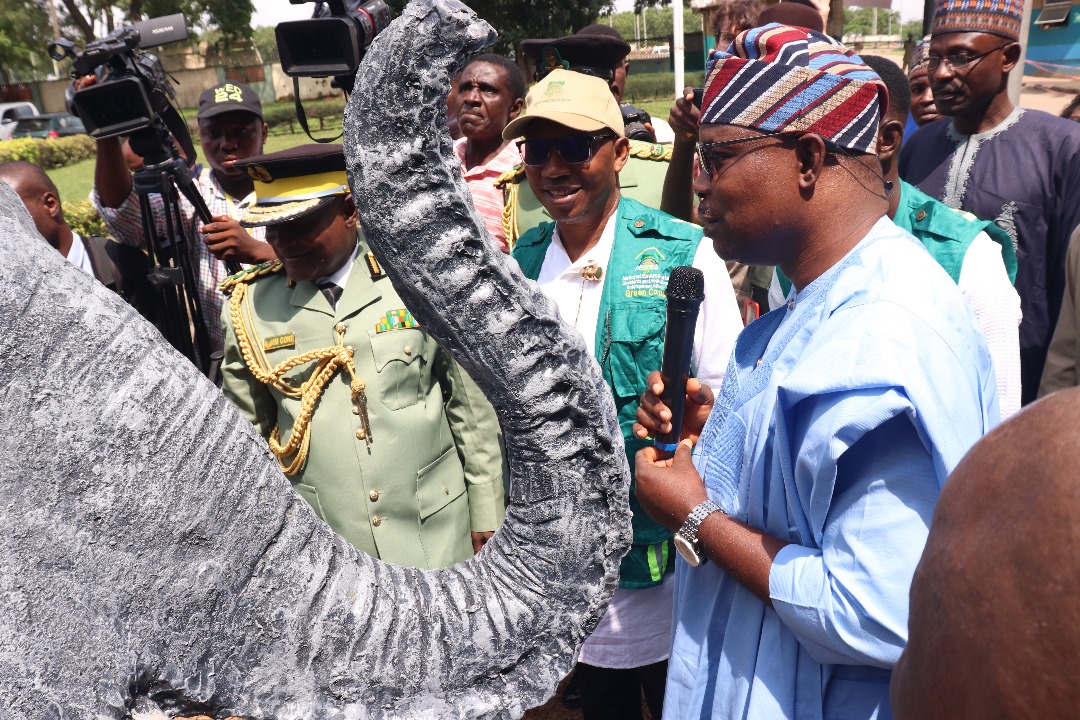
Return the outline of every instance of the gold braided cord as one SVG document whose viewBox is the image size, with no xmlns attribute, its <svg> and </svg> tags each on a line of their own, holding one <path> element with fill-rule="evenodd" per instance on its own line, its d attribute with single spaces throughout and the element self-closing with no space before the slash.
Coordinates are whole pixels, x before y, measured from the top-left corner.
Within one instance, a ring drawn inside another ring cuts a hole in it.
<svg viewBox="0 0 1080 720">
<path fill-rule="evenodd" d="M 230 276 L 219 285 L 219 290 L 225 293 L 229 293 L 233 288 L 239 284 L 250 282 L 260 277 L 282 270 L 284 265 L 278 260 L 273 260 L 250 267 L 243 270 Z"/>
<path fill-rule="evenodd" d="M 353 356 L 343 345 L 343 332 L 335 330 L 337 341 L 332 347 L 309 351 L 288 359 L 272 367 L 261 344 L 251 342 L 252 315 L 253 311 L 247 284 L 239 281 L 233 288 L 230 299 L 230 318 L 241 354 L 249 370 L 258 381 L 270 386 L 289 398 L 300 399 L 301 406 L 287 444 L 281 445 L 278 424 L 272 429 L 268 444 L 286 475 L 295 475 L 304 467 L 309 450 L 311 429 L 310 422 L 317 401 L 332 378 L 343 368 L 348 372 L 354 403 L 363 402 L 366 385 L 363 380 L 356 377 Z M 314 361 L 318 362 L 311 376 L 297 388 L 289 384 L 283 377 L 294 368 Z"/>
<path fill-rule="evenodd" d="M 631 157 L 659 161 L 670 162 L 673 150 L 672 145 L 663 145 L 635 140 L 631 140 L 629 149 Z"/>
<path fill-rule="evenodd" d="M 512 251 L 515 244 L 518 238 L 518 206 L 519 184 L 515 183 L 509 186 L 505 191 L 504 205 L 502 213 L 502 224 L 509 250 Z"/>
</svg>

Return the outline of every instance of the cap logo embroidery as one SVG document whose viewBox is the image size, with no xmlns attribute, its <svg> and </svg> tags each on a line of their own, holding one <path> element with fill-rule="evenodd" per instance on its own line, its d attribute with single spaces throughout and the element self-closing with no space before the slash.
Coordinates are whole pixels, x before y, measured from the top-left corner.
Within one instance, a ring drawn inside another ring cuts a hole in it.
<svg viewBox="0 0 1080 720">
<path fill-rule="evenodd" d="M 552 97 L 559 95 L 563 92 L 565 81 L 553 81 L 548 84 L 545 92 L 545 96 Z"/>
<path fill-rule="evenodd" d="M 273 177 L 269 171 L 264 166 L 258 165 L 248 166 L 247 173 L 249 177 L 260 182 L 269 183 L 273 181 Z"/>
<path fill-rule="evenodd" d="M 214 96 L 214 102 L 219 103 L 231 101 L 239 103 L 243 103 L 243 94 L 241 88 L 230 83 L 215 89 Z"/>
</svg>

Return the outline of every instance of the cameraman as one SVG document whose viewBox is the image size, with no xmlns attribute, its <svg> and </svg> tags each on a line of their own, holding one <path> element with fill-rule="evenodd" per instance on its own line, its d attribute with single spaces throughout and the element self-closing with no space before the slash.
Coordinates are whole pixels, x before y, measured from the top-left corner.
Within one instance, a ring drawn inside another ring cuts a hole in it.
<svg viewBox="0 0 1080 720">
<path fill-rule="evenodd" d="M 204 167 L 196 179 L 196 185 L 213 218 L 213 222 L 204 225 L 187 199 L 180 195 L 181 212 L 193 242 L 189 248 L 204 318 L 211 340 L 211 351 L 223 349 L 224 334 L 219 322 L 223 296 L 217 286 L 228 277 L 224 262 L 257 263 L 275 259 L 274 251 L 264 241 L 263 228 L 247 230 L 240 226 L 238 207 L 253 190 L 253 181 L 234 166 L 236 162 L 262 153 L 268 130 L 257 94 L 249 87 L 240 83 L 226 82 L 205 90 L 200 96 L 197 114 L 199 137 L 208 168 Z M 118 137 L 98 139 L 94 183 L 90 199 L 103 218 L 111 235 L 123 244 L 146 248 L 142 229 L 140 199 L 133 191 L 132 178 Z M 153 195 L 153 214 L 161 237 L 167 240 L 163 204 L 160 195 Z M 93 77 L 80 79 L 79 89 L 93 83 Z"/>
</svg>

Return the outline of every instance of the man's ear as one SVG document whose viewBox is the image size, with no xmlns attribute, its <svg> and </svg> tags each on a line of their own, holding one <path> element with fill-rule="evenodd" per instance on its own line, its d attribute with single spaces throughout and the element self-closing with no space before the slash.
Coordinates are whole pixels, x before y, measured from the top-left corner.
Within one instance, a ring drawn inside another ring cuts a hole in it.
<svg viewBox="0 0 1080 720">
<path fill-rule="evenodd" d="M 46 209 L 50 217 L 54 219 L 59 219 L 62 215 L 62 205 L 57 195 L 50 191 L 46 191 L 42 196 L 42 203 Z"/>
<path fill-rule="evenodd" d="M 260 144 L 265 144 L 268 137 L 268 125 L 265 121 L 262 124 L 262 129 L 261 133 L 262 139 L 262 143 Z"/>
<path fill-rule="evenodd" d="M 517 98 L 513 103 L 509 111 L 508 116 L 508 120 L 513 120 L 519 115 L 523 108 L 524 104 L 524 98 Z"/>
<path fill-rule="evenodd" d="M 826 145 L 822 137 L 814 133 L 808 133 L 797 137 L 795 151 L 799 166 L 799 187 L 804 190 L 812 191 L 821 175 L 827 153 Z"/>
<path fill-rule="evenodd" d="M 358 212 L 353 197 L 350 191 L 344 197 L 342 208 L 342 213 L 345 219 L 346 226 L 350 228 L 354 228 L 358 221 Z"/>
<path fill-rule="evenodd" d="M 616 173 L 620 172 L 627 163 L 629 156 L 629 140 L 624 137 L 617 137 L 614 142 L 614 168 Z"/>
<path fill-rule="evenodd" d="M 904 125 L 898 119 L 887 119 L 879 127 L 877 154 L 880 162 L 884 165 L 893 159 L 899 152 L 904 137 Z"/>
<path fill-rule="evenodd" d="M 1019 43 L 1013 42 L 1003 48 L 1002 51 L 1004 57 L 1002 67 L 1003 73 L 1009 73 L 1016 67 L 1019 62 L 1021 48 Z"/>
</svg>

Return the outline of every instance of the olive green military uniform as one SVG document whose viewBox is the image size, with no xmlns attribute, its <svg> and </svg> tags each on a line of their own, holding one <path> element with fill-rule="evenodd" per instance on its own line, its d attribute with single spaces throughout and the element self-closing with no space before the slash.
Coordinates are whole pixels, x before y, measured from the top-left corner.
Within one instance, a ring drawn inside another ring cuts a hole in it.
<svg viewBox="0 0 1080 720">
<path fill-rule="evenodd" d="M 622 196 L 631 198 L 653 209 L 660 209 L 664 182 L 672 151 L 671 146 L 630 140 L 630 158 L 619 174 L 619 183 Z M 498 179 L 495 183 L 504 190 L 504 229 L 511 249 L 515 240 L 529 230 L 545 222 L 549 222 L 553 219 L 534 194 L 526 177 L 524 165 L 520 163 Z"/>
<path fill-rule="evenodd" d="M 311 416 L 310 445 L 303 468 L 290 478 L 294 487 L 335 531 L 360 550 L 394 564 L 427 568 L 446 567 L 472 556 L 471 531 L 493 531 L 501 522 L 504 510 L 503 461 L 499 424 L 492 408 L 463 370 L 414 322 L 387 278 L 362 243 L 335 311 L 313 282 L 290 283 L 284 272 L 270 272 L 264 267 L 234 276 L 233 283 L 245 282 L 242 304 L 250 301 L 249 342 L 262 348 L 271 367 L 299 354 L 340 344 L 351 350 L 356 378 L 366 384 L 359 407 L 355 402 L 348 372 L 338 371 L 328 383 Z M 222 391 L 266 438 L 278 424 L 280 442 L 285 445 L 301 412 L 301 402 L 256 379 L 243 358 L 229 302 L 222 313 L 226 333 Z M 310 378 L 317 363 L 311 360 L 290 371 L 283 379 L 294 388 Z"/>
</svg>

